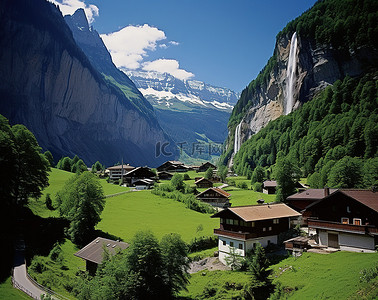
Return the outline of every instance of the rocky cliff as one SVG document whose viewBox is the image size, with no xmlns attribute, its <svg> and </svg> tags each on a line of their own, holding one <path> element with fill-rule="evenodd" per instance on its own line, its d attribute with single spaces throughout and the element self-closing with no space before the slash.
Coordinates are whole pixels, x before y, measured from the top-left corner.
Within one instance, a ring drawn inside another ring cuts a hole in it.
<svg viewBox="0 0 378 300">
<path fill-rule="evenodd" d="M 361 75 L 370 65 L 376 65 L 377 49 L 362 43 L 358 47 L 340 46 L 336 47 L 331 43 L 319 43 L 320 38 L 316 39 L 313 34 L 303 31 L 295 34 L 297 47 L 291 47 L 294 39 L 295 28 L 303 28 L 303 23 L 308 22 L 307 18 L 310 13 L 306 13 L 298 20 L 293 21 L 277 37 L 275 49 L 272 57 L 266 66 L 255 80 L 242 92 L 241 97 L 234 109 L 228 125 L 229 131 L 227 142 L 227 160 L 235 154 L 243 143 L 273 120 L 284 114 L 296 109 L 305 102 L 310 100 L 321 90 L 348 75 L 352 77 Z M 292 53 L 295 60 L 294 67 L 294 79 L 292 83 L 292 93 L 293 100 L 290 105 L 288 100 L 288 75 L 289 55 L 293 48 L 296 53 Z M 320 24 L 317 26 L 323 30 L 322 26 L 329 27 L 333 26 Z M 329 4 L 318 2 L 318 6 Z M 322 19 L 318 17 L 317 22 L 321 23 Z"/>
<path fill-rule="evenodd" d="M 149 165 L 154 166 L 171 157 L 155 157 L 156 143 L 172 143 L 160 127 L 153 114 L 148 115 L 127 97 L 119 88 L 103 79 L 77 45 L 59 10 L 53 5 L 43 0 L 11 0 L 0 2 L 0 113 L 4 114 L 12 123 L 23 123 L 34 133 L 42 147 L 51 151 L 57 160 L 64 155 L 72 156 L 76 154 L 89 164 L 99 160 L 108 165 L 122 160 L 138 165 Z"/>
</svg>

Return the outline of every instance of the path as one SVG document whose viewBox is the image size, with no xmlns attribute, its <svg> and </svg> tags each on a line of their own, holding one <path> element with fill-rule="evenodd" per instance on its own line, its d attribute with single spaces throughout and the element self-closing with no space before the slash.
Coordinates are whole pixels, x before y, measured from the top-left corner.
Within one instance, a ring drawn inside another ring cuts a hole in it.
<svg viewBox="0 0 378 300">
<path fill-rule="evenodd" d="M 224 184 L 220 186 L 217 188 L 223 189 L 229 186 L 228 184 Z"/>
</svg>

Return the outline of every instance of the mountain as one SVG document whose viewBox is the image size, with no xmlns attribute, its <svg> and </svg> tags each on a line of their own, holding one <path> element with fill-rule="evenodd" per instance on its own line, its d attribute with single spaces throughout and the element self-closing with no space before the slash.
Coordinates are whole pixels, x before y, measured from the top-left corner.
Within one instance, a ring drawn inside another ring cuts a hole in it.
<svg viewBox="0 0 378 300">
<path fill-rule="evenodd" d="M 374 69 L 377 65 L 377 1 L 358 1 L 325 0 L 317 2 L 312 8 L 290 23 L 277 35 L 276 44 L 273 55 L 259 75 L 242 91 L 240 99 L 234 108 L 228 124 L 229 134 L 227 140 L 227 151 L 224 157 L 224 162 L 228 162 L 239 150 L 242 145 L 271 121 L 297 109 L 327 87 L 348 76 L 353 77 L 361 76 Z"/>
<path fill-rule="evenodd" d="M 215 156 L 218 157 L 222 150 L 222 144 L 228 133 L 227 128 L 227 123 L 232 109 L 237 100 L 240 95 L 232 90 L 225 88 L 212 86 L 201 81 L 189 80 L 180 80 L 166 73 L 162 73 L 150 71 L 132 71 L 128 70 L 126 73 L 153 106 L 159 121 L 164 130 L 171 136 L 182 151 L 180 159 L 185 162 L 193 162 L 193 158 L 208 160 Z"/>
<path fill-rule="evenodd" d="M 93 62 L 93 57 L 87 57 L 76 43 L 71 31 L 64 20 L 60 11 L 55 5 L 43 0 L 6 0 L 0 2 L 0 112 L 8 118 L 12 124 L 21 123 L 25 125 L 32 131 L 43 148 L 52 152 L 57 160 L 62 156 L 72 156 L 76 154 L 89 165 L 98 160 L 107 165 L 123 160 L 136 165 L 149 165 L 154 166 L 168 159 L 172 159 L 175 155 L 156 157 L 158 145 L 168 144 L 166 155 L 174 151 L 173 142 L 161 128 L 151 106 L 139 92 L 127 76 L 117 70 L 110 74 L 116 78 L 122 78 L 123 84 L 119 84 L 109 77 L 104 77 Z M 101 59 L 107 62 L 110 69 L 111 63 L 109 54 L 102 50 Z"/>
</svg>

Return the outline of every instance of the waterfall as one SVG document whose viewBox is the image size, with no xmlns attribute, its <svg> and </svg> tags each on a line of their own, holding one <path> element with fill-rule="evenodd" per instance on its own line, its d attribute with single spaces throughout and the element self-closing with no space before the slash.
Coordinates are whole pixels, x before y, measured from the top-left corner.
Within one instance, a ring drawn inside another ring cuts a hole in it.
<svg viewBox="0 0 378 300">
<path fill-rule="evenodd" d="M 241 126 L 242 122 L 240 122 L 237 126 L 235 130 L 234 147 L 234 154 L 235 154 L 239 151 L 241 144 Z"/>
<path fill-rule="evenodd" d="M 286 90 L 285 105 L 286 103 L 285 110 L 285 115 L 288 115 L 292 110 L 294 103 L 294 96 L 293 98 L 294 91 L 294 87 L 296 80 L 296 67 L 297 61 L 296 57 L 297 47 L 297 35 L 295 31 L 292 36 L 290 49 L 288 62 L 286 76 Z"/>
</svg>

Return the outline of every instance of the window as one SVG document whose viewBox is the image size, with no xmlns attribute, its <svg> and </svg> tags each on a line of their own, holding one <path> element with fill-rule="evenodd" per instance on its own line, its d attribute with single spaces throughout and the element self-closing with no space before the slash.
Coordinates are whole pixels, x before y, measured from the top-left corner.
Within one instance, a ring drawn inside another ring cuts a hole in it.
<svg viewBox="0 0 378 300">
<path fill-rule="evenodd" d="M 232 219 L 226 219 L 226 224 L 232 224 Z"/>
<path fill-rule="evenodd" d="M 347 206 L 346 209 L 347 213 L 351 213 L 351 211 L 349 206 Z"/>
<path fill-rule="evenodd" d="M 251 222 L 251 227 L 255 227 L 255 222 Z"/>
<path fill-rule="evenodd" d="M 273 224 L 279 224 L 279 219 L 273 219 Z"/>
<path fill-rule="evenodd" d="M 266 227 L 263 227 L 263 232 L 267 231 L 266 230 Z"/>
<path fill-rule="evenodd" d="M 239 243 L 239 249 L 243 250 L 241 249 L 243 249 L 243 244 Z"/>
<path fill-rule="evenodd" d="M 273 230 L 272 229 L 271 225 L 269 228 L 269 231 Z"/>
<path fill-rule="evenodd" d="M 234 220 L 234 225 L 239 225 L 239 221 L 238 220 Z"/>
<path fill-rule="evenodd" d="M 224 218 L 220 218 L 220 223 L 223 223 L 221 224 L 225 223 L 225 219 Z"/>
<path fill-rule="evenodd" d="M 222 240 L 223 246 L 227 245 L 226 244 L 226 241 L 224 240 Z"/>
<path fill-rule="evenodd" d="M 361 219 L 355 218 L 353 220 L 353 224 L 356 225 L 361 225 Z"/>
<path fill-rule="evenodd" d="M 230 242 L 230 247 L 234 247 L 234 243 L 232 242 Z"/>
<path fill-rule="evenodd" d="M 343 218 L 345 217 L 341 218 L 341 223 L 344 224 L 349 224 L 349 218 Z"/>
</svg>

